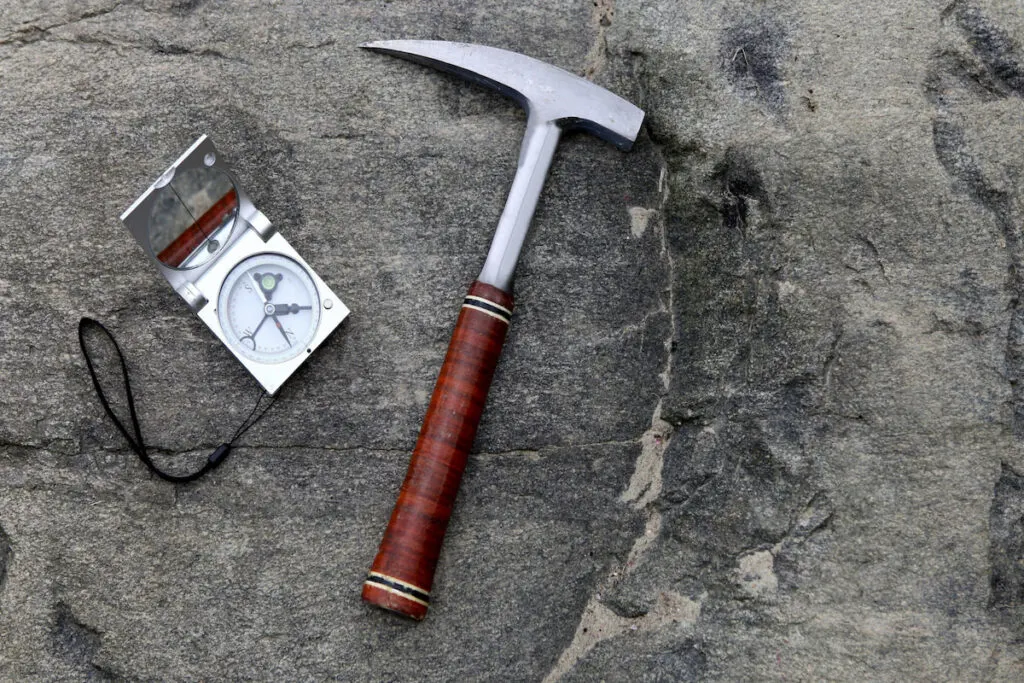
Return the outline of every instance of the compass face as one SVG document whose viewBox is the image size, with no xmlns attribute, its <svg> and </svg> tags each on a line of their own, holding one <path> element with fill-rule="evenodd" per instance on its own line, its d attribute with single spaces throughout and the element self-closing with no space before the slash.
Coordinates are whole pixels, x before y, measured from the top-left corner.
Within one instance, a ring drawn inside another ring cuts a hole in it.
<svg viewBox="0 0 1024 683">
<path fill-rule="evenodd" d="M 221 326 L 230 346 L 249 359 L 268 364 L 284 362 L 308 351 L 320 321 L 320 300 L 315 284 L 303 267 L 290 258 L 275 254 L 259 254 L 246 259 L 232 269 L 222 286 L 218 301 L 217 313 Z"/>
</svg>

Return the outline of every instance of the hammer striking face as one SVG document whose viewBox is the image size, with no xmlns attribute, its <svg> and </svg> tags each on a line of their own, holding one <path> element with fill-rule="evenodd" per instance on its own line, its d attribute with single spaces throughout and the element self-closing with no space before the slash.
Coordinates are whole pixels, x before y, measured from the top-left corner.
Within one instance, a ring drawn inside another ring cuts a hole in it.
<svg viewBox="0 0 1024 683">
<path fill-rule="evenodd" d="M 517 171 L 483 268 L 466 297 L 392 516 L 362 592 L 365 601 L 419 620 L 426 615 L 434 571 L 461 478 L 510 321 L 513 304 L 511 292 L 513 273 L 562 131 L 570 128 L 588 131 L 628 152 L 638 135 L 645 113 L 625 100 L 584 79 L 524 55 L 485 46 L 437 41 L 400 40 L 366 43 L 362 47 L 438 68 L 495 89 L 520 103 L 529 113 Z"/>
</svg>

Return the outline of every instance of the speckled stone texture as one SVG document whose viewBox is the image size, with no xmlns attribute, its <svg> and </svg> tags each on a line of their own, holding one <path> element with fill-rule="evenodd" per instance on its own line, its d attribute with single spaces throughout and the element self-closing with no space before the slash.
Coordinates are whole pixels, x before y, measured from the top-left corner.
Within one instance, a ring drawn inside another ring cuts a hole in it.
<svg viewBox="0 0 1024 683">
<path fill-rule="evenodd" d="M 162 0 L 59 2 L 0 0 L 0 680 L 848 680 L 1024 680 L 1024 600 L 1024 13 L 1016 0 L 768 0 L 379 1 L 242 3 Z M 563 139 L 517 272 L 515 316 L 446 543 L 429 618 L 419 625 L 362 605 L 357 595 L 392 506 L 466 287 L 476 277 L 514 172 L 525 116 L 511 101 L 447 75 L 355 47 L 379 38 L 430 38 L 484 43 L 526 53 L 590 78 L 646 109 L 649 120 L 631 154 L 581 133 Z M 276 406 L 210 478 L 179 488 L 150 477 L 100 410 L 77 349 L 76 320 L 90 314 L 112 327 L 128 356 L 145 436 L 165 463 L 188 468 L 229 436 L 257 396 L 258 386 L 166 285 L 116 217 L 200 133 L 209 133 L 253 200 L 353 310 L 351 317 L 286 385 Z"/>
</svg>

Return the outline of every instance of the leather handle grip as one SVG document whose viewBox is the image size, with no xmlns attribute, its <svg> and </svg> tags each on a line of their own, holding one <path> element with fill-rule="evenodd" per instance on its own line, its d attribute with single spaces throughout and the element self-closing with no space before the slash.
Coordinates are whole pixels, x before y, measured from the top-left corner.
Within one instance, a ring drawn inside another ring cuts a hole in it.
<svg viewBox="0 0 1024 683">
<path fill-rule="evenodd" d="M 362 598 L 370 603 L 415 619 L 423 619 L 426 615 L 435 570 L 443 540 L 469 452 L 472 446 L 491 382 L 505 338 L 513 305 L 511 294 L 478 281 L 471 286 L 465 299 L 416 444 L 405 479 L 378 552 L 362 590 Z"/>
</svg>

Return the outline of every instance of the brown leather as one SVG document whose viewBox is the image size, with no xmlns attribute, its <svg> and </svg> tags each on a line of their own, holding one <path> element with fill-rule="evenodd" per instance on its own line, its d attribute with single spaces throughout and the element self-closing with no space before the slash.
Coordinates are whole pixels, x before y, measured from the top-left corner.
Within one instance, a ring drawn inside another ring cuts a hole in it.
<svg viewBox="0 0 1024 683">
<path fill-rule="evenodd" d="M 474 282 L 469 291 L 458 320 L 397 502 L 362 594 L 363 600 L 416 619 L 422 619 L 426 614 L 436 565 L 463 472 L 505 338 L 513 302 L 511 295 L 484 283 Z"/>
</svg>

